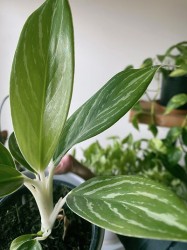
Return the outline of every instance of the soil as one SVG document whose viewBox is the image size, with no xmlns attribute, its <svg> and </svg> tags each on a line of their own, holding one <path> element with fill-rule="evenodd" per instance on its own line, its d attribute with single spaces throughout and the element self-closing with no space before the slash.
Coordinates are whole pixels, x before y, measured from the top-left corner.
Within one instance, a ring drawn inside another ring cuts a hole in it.
<svg viewBox="0 0 187 250">
<path fill-rule="evenodd" d="M 19 195 L 15 194 L 13 195 L 14 199 L 8 200 L 6 203 L 6 207 L 0 205 L 0 250 L 9 250 L 10 244 L 12 240 L 21 235 L 26 234 L 35 233 L 40 231 L 40 217 L 36 205 L 35 201 L 29 191 L 18 190 Z M 91 238 L 92 234 L 92 225 L 88 222 L 82 219 L 70 211 L 68 207 L 64 206 L 63 208 L 65 212 L 68 223 L 68 227 L 64 238 L 63 240 L 64 228 L 64 220 L 57 220 L 55 224 L 51 235 L 44 241 L 40 242 L 43 250 L 88 250 L 90 247 Z M 57 201 L 59 196 L 63 196 L 71 189 L 69 188 L 55 185 L 54 192 L 54 200 Z"/>
</svg>

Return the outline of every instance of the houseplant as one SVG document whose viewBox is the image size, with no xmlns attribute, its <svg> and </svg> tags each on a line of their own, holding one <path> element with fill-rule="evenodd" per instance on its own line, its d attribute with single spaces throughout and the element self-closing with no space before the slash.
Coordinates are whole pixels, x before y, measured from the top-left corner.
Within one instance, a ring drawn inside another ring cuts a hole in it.
<svg viewBox="0 0 187 250">
<path fill-rule="evenodd" d="M 169 100 L 174 96 L 178 94 L 184 93 L 187 94 L 187 41 L 184 41 L 171 46 L 166 51 L 163 55 L 157 55 L 157 60 L 158 58 L 159 62 L 168 65 L 167 68 L 163 69 L 160 70 L 162 75 L 162 81 L 160 98 L 159 102 L 161 105 L 166 106 Z M 186 109 L 187 107 L 187 106 L 181 106 L 180 109 Z"/>
<path fill-rule="evenodd" d="M 9 249 L 41 249 L 40 241 L 44 240 L 50 235 L 56 219 L 65 202 L 76 213 L 95 224 L 121 234 L 152 238 L 173 239 L 185 241 L 187 232 L 186 205 L 168 189 L 154 182 L 142 177 L 119 176 L 109 177 L 97 177 L 82 184 L 57 201 L 56 205 L 53 204 L 53 177 L 55 168 L 60 161 L 62 156 L 75 144 L 96 135 L 111 126 L 127 112 L 145 91 L 159 67 L 151 67 L 140 69 L 128 69 L 117 74 L 69 118 L 67 116 L 71 98 L 74 68 L 73 28 L 70 9 L 67 0 L 48 0 L 29 17 L 22 31 L 16 51 L 12 67 L 10 89 L 10 95 L 11 113 L 15 135 L 11 137 L 9 144 L 13 144 L 11 148 L 14 156 L 22 159 L 22 163 L 26 162 L 26 168 L 34 173 L 35 179 L 30 178 L 16 170 L 14 162 L 10 153 L 1 143 L 0 145 L 0 196 L 3 197 L 14 192 L 23 185 L 29 189 L 36 201 L 41 217 L 41 230 L 35 234 L 29 234 L 16 238 L 12 243 Z"/>
</svg>

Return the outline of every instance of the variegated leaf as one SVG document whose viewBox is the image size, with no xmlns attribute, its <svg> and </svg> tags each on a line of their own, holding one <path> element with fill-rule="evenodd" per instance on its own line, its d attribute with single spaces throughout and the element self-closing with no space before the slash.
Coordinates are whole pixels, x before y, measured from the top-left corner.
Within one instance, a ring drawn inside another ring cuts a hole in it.
<svg viewBox="0 0 187 250">
<path fill-rule="evenodd" d="M 147 67 L 149 68 L 137 69 L 128 69 L 115 75 L 110 81 L 106 84 L 92 97 L 84 104 L 70 117 L 66 123 L 62 133 L 58 147 L 54 156 L 55 163 L 58 163 L 63 155 L 75 144 L 81 142 L 94 136 L 102 132 L 111 126 L 121 118 L 139 99 L 145 91 L 152 79 L 158 67 Z"/>
<path fill-rule="evenodd" d="M 110 230 L 116 233 L 131 236 L 179 241 L 187 241 L 187 206 L 171 191 L 167 188 L 151 180 L 142 177 L 134 176 L 116 176 L 112 177 L 96 177 L 82 184 L 71 192 L 67 198 L 67 204 L 73 211 L 87 220 L 99 226 Z"/>
<path fill-rule="evenodd" d="M 36 171 L 44 170 L 53 156 L 56 146 L 67 116 L 71 97 L 74 71 L 74 61 L 73 32 L 72 19 L 69 5 L 67 0 L 48 0 L 30 16 L 26 22 L 22 31 L 14 58 L 11 75 L 10 97 L 12 118 L 15 133 L 20 149 L 26 160 Z"/>
</svg>

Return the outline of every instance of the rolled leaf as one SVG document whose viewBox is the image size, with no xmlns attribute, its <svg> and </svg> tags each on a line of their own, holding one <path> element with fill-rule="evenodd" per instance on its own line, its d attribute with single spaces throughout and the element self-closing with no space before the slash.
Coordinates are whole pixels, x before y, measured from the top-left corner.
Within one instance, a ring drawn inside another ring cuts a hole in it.
<svg viewBox="0 0 187 250">
<path fill-rule="evenodd" d="M 10 151 L 12 155 L 15 159 L 18 162 L 24 167 L 30 171 L 33 172 L 35 172 L 26 161 L 23 156 L 20 150 L 16 140 L 15 135 L 16 134 L 12 133 L 9 138 L 8 142 Z"/>
<path fill-rule="evenodd" d="M 148 67 L 150 68 L 136 69 L 129 69 L 121 72 L 116 75 L 110 80 L 92 97 L 84 104 L 70 117 L 66 123 L 61 136 L 59 144 L 54 156 L 55 163 L 58 163 L 63 155 L 75 144 L 81 142 L 94 136 L 102 132 L 111 126 L 116 122 L 135 104 L 145 91 L 152 79 L 158 67 Z"/>
<path fill-rule="evenodd" d="M 34 235 L 35 237 L 36 235 L 29 234 L 27 235 L 23 235 L 17 238 L 11 243 L 10 250 L 26 250 L 24 249 L 31 250 L 42 250 L 42 248 L 39 242 L 38 241 L 33 239 Z"/>
<path fill-rule="evenodd" d="M 16 138 L 21 151 L 29 165 L 37 171 L 44 170 L 53 156 L 56 146 L 67 116 L 71 97 L 74 71 L 73 27 L 70 9 L 67 0 L 48 0 L 30 16 L 26 22 L 22 31 L 14 58 L 11 75 L 10 98 L 12 119 Z"/>
<path fill-rule="evenodd" d="M 116 176 L 112 177 L 96 177 L 82 184 L 70 193 L 67 198 L 67 204 L 75 213 L 89 221 L 99 226 L 107 229 L 119 234 L 130 236 L 178 241 L 187 241 L 187 206 L 169 189 L 149 179 L 136 176 Z"/>
<path fill-rule="evenodd" d="M 20 172 L 19 172 L 14 168 L 13 167 L 2 164 L 0 164 L 0 197 L 2 197 L 14 192 L 15 191 L 23 185 L 24 179 L 24 178 Z"/>
<path fill-rule="evenodd" d="M 3 146 L 4 145 L 0 143 L 0 164 L 8 165 L 9 166 L 15 168 L 15 165 L 11 155 L 7 149 Z"/>
</svg>

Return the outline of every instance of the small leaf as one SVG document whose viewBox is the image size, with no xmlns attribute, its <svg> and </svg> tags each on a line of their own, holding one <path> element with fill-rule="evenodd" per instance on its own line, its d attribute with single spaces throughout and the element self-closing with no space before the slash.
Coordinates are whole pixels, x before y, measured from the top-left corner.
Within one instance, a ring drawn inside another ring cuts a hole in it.
<svg viewBox="0 0 187 250">
<path fill-rule="evenodd" d="M 9 152 L 3 145 L 3 144 L 0 143 L 0 164 L 8 165 L 9 166 L 15 168 L 15 164 L 10 153 Z"/>
<path fill-rule="evenodd" d="M 150 139 L 149 144 L 150 147 L 153 151 L 158 152 L 165 154 L 167 153 L 167 149 L 163 142 L 161 142 L 163 141 L 157 138 L 152 138 L 154 139 Z"/>
<path fill-rule="evenodd" d="M 23 185 L 24 179 L 24 178 L 21 173 L 16 170 L 15 168 L 2 164 L 0 164 L 0 197 L 6 196 L 7 195 L 15 191 Z"/>
<path fill-rule="evenodd" d="M 131 121 L 134 128 L 138 130 L 139 130 L 138 116 L 138 115 L 139 114 L 135 115 L 132 117 L 132 121 Z"/>
<path fill-rule="evenodd" d="M 29 234 L 28 235 L 24 235 L 20 236 L 17 238 L 11 243 L 10 250 L 42 250 L 42 248 L 39 242 L 38 241 L 33 239 L 33 237 L 35 237 L 38 235 Z"/>
<path fill-rule="evenodd" d="M 153 135 L 154 136 L 156 136 L 158 132 L 157 126 L 154 124 L 149 124 L 148 129 Z"/>
<path fill-rule="evenodd" d="M 178 94 L 172 97 L 168 103 L 166 109 L 165 114 L 169 114 L 172 110 L 176 109 L 183 105 L 187 103 L 187 94 L 181 93 L 183 94 Z"/>
<path fill-rule="evenodd" d="M 61 157 L 74 145 L 85 140 L 90 138 L 102 132 L 111 126 L 119 120 L 139 99 L 145 91 L 152 79 L 158 68 L 159 67 L 149 67 L 151 68 L 135 69 L 131 69 L 121 72 L 116 75 L 106 84 L 93 96 L 84 104 L 70 117 L 66 123 L 60 139 L 58 147 L 55 154 L 53 158 L 56 164 L 60 161 Z"/>
<path fill-rule="evenodd" d="M 16 134 L 12 133 L 9 138 L 8 144 L 9 142 L 9 148 L 12 155 L 15 159 L 18 162 L 24 167 L 28 169 L 29 171 L 34 172 L 35 172 L 26 161 L 23 156 L 20 150 L 16 140 L 15 135 Z"/>
<path fill-rule="evenodd" d="M 187 146 L 187 127 L 184 127 L 182 130 L 182 139 L 185 146 Z"/>
<path fill-rule="evenodd" d="M 177 241 L 187 241 L 187 206 L 169 189 L 149 179 L 136 176 L 122 176 L 108 177 L 97 177 L 85 182 L 71 192 L 67 198 L 67 203 L 70 208 L 71 209 L 80 216 L 93 223 L 116 233 L 131 236 Z"/>
<path fill-rule="evenodd" d="M 187 74 L 187 70 L 180 68 L 181 69 L 176 69 L 171 72 L 169 76 L 172 77 L 176 77 L 183 76 Z"/>
</svg>

